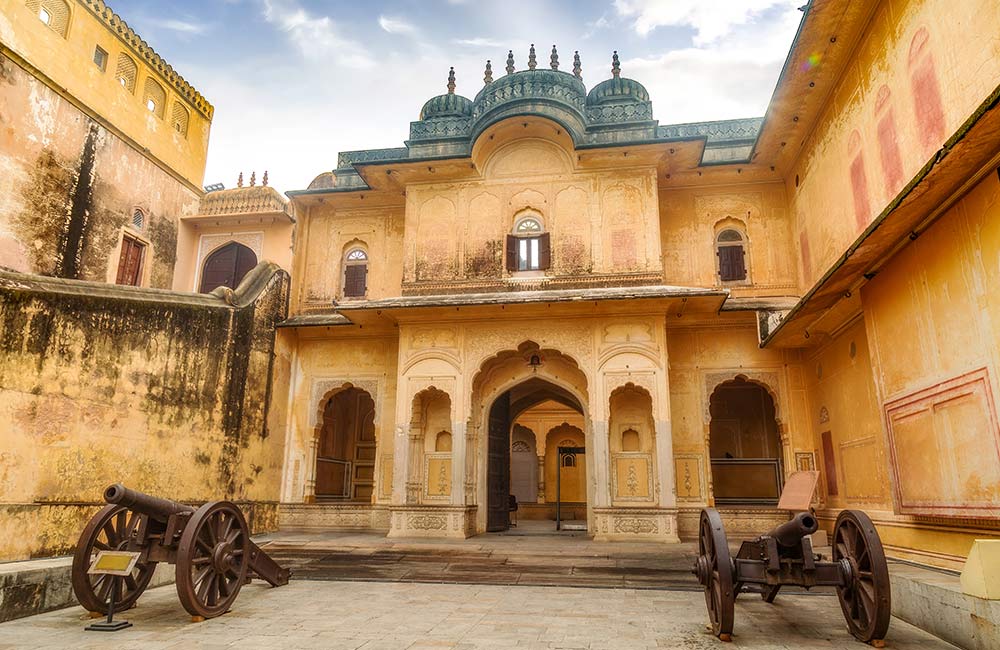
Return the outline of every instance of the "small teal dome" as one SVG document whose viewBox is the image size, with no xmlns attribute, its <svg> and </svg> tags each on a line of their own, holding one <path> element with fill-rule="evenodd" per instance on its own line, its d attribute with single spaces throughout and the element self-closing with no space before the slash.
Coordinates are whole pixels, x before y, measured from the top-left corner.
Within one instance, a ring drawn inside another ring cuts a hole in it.
<svg viewBox="0 0 1000 650">
<path fill-rule="evenodd" d="M 447 93 L 432 98 L 425 103 L 421 110 L 419 119 L 423 120 L 438 117 L 454 117 L 471 116 L 473 107 L 472 101 L 465 97 L 455 94 L 456 82 L 454 67 L 450 67 L 448 79 Z"/>
<path fill-rule="evenodd" d="M 649 94 L 643 85 L 637 81 L 620 76 L 620 65 L 618 55 L 615 51 L 612 62 L 612 78 L 599 83 L 588 93 L 586 101 L 587 105 L 597 105 L 607 103 L 640 102 L 649 102 Z"/>
<path fill-rule="evenodd" d="M 435 96 L 427 101 L 423 106 L 420 112 L 420 120 L 436 117 L 455 116 L 471 116 L 473 104 L 471 100 L 463 96 L 451 93 Z"/>
<path fill-rule="evenodd" d="M 620 102 L 627 101 L 644 102 L 649 101 L 649 94 L 642 84 L 634 80 L 620 77 L 614 77 L 600 83 L 589 92 L 586 101 L 587 105 L 595 105 L 612 102 Z"/>
</svg>

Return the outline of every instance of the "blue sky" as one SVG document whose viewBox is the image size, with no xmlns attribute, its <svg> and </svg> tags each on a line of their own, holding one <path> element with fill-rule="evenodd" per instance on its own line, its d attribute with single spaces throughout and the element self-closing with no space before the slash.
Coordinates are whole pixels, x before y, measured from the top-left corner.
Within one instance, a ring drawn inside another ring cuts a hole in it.
<svg viewBox="0 0 1000 650">
<path fill-rule="evenodd" d="M 571 68 L 574 49 L 580 51 L 587 88 L 609 77 L 611 51 L 619 50 L 624 75 L 642 82 L 650 92 L 655 118 L 664 124 L 762 115 L 801 17 L 801 0 L 577 0 L 570 2 L 479 2 L 472 0 L 323 1 L 317 0 L 109 0 L 112 8 L 216 106 L 205 182 L 234 186 L 238 172 L 269 171 L 272 185 L 283 191 L 304 188 L 318 173 L 334 168 L 338 151 L 401 146 L 424 101 L 445 91 L 448 68 L 455 65 L 459 93 L 472 98 L 482 86 L 484 63 L 491 58 L 495 74 L 502 74 L 508 49 L 513 49 L 518 70 L 526 67 L 529 44 L 535 43 L 539 65 L 548 65 L 550 47 L 558 45 L 562 70 Z"/>
</svg>

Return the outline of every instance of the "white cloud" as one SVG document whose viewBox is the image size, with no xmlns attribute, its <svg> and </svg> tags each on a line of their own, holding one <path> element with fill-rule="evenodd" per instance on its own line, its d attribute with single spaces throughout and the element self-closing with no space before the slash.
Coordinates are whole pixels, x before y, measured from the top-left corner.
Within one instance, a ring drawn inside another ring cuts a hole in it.
<svg viewBox="0 0 1000 650">
<path fill-rule="evenodd" d="M 788 0 L 615 0 L 614 4 L 619 15 L 632 21 L 632 26 L 638 34 L 644 36 L 658 27 L 665 26 L 691 27 L 695 30 L 694 45 L 702 45 L 715 42 L 731 33 L 736 26 L 747 24 L 763 12 L 774 7 L 791 5 Z"/>
<path fill-rule="evenodd" d="M 458 39 L 454 40 L 453 42 L 459 45 L 474 47 L 503 47 L 504 45 L 500 42 L 493 39 L 482 37 L 474 37 L 476 38 Z"/>
<path fill-rule="evenodd" d="M 661 55 L 622 60 L 622 74 L 637 79 L 645 85 L 650 94 L 656 117 L 662 124 L 758 116 L 763 115 L 802 14 L 793 8 L 782 14 L 778 20 L 762 25 L 735 26 L 728 35 L 709 47 L 690 47 L 667 51 Z"/>
<path fill-rule="evenodd" d="M 391 34 L 414 34 L 417 30 L 415 26 L 400 18 L 396 18 L 383 15 L 379 15 L 378 23 L 383 30 Z"/>
<path fill-rule="evenodd" d="M 207 26 L 203 24 L 174 19 L 161 20 L 154 21 L 154 24 L 160 27 L 185 34 L 201 34 L 207 31 Z"/>
<path fill-rule="evenodd" d="M 264 0 L 264 19 L 282 30 L 305 57 L 316 60 L 329 61 L 330 59 L 342 65 L 358 68 L 368 68 L 374 65 L 366 49 L 360 43 L 342 35 L 339 26 L 328 16 L 314 16 L 291 0 Z"/>
</svg>

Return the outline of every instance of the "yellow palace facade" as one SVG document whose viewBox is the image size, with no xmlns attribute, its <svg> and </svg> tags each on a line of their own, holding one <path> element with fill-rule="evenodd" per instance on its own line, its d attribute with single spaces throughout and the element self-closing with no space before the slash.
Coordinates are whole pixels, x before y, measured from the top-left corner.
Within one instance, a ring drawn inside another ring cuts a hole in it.
<svg viewBox="0 0 1000 650">
<path fill-rule="evenodd" d="M 773 509 L 786 475 L 801 468 L 821 471 L 816 510 L 828 525 L 843 506 L 867 510 L 894 555 L 957 567 L 975 536 L 996 535 L 1000 513 L 1000 434 L 996 425 L 998 309 L 988 296 L 998 285 L 1000 120 L 997 116 L 1000 52 L 992 35 L 1000 9 L 985 0 L 952 5 L 918 0 L 907 2 L 815 2 L 809 5 L 764 118 L 675 125 L 659 125 L 645 87 L 626 77 L 615 55 L 609 77 L 587 89 L 580 60 L 548 49 L 488 69 L 474 98 L 459 95 L 453 70 L 445 93 L 427 100 L 403 148 L 346 152 L 305 190 L 288 193 L 297 219 L 289 317 L 278 327 L 269 423 L 285 437 L 280 524 L 374 530 L 397 536 L 468 536 L 509 527 L 514 502 L 520 519 L 572 520 L 598 539 L 652 539 L 670 542 L 693 534 L 701 506 L 720 506 L 731 531 L 761 531 L 785 515 Z"/>
</svg>

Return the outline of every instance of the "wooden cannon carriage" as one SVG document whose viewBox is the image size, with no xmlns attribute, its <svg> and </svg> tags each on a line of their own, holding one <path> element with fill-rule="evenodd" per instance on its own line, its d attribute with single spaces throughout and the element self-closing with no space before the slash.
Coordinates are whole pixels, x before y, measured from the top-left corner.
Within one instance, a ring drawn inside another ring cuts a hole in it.
<svg viewBox="0 0 1000 650">
<path fill-rule="evenodd" d="M 141 493 L 115 483 L 104 491 L 105 506 L 87 524 L 77 545 L 72 566 L 72 587 L 80 604 L 92 612 L 107 614 L 115 580 L 113 576 L 87 574 L 94 557 L 101 551 L 127 551 L 140 553 L 132 573 L 123 577 L 114 595 L 114 613 L 131 608 L 148 585 L 158 562 L 176 564 L 176 589 L 183 607 L 194 617 L 209 618 L 221 615 L 230 609 L 242 586 L 256 576 L 275 586 L 287 585 L 290 572 L 277 564 L 251 540 L 246 519 L 236 504 L 226 501 L 209 502 L 198 508 Z"/>
<path fill-rule="evenodd" d="M 889 572 L 880 538 L 869 517 L 860 510 L 843 510 L 836 520 L 832 541 L 832 562 L 813 552 L 810 535 L 818 529 L 818 521 L 809 509 L 819 472 L 803 471 L 790 475 L 778 504 L 779 509 L 798 512 L 792 519 L 756 539 L 743 542 L 736 557 L 732 558 L 720 515 L 713 507 L 702 510 L 699 531 L 699 556 L 692 571 L 704 587 L 713 633 L 724 641 L 730 641 L 734 622 L 734 607 L 737 596 L 750 585 L 758 585 L 762 599 L 771 604 L 782 586 L 834 586 L 850 632 L 858 640 L 880 646 L 889 626 L 891 611 Z"/>
</svg>

